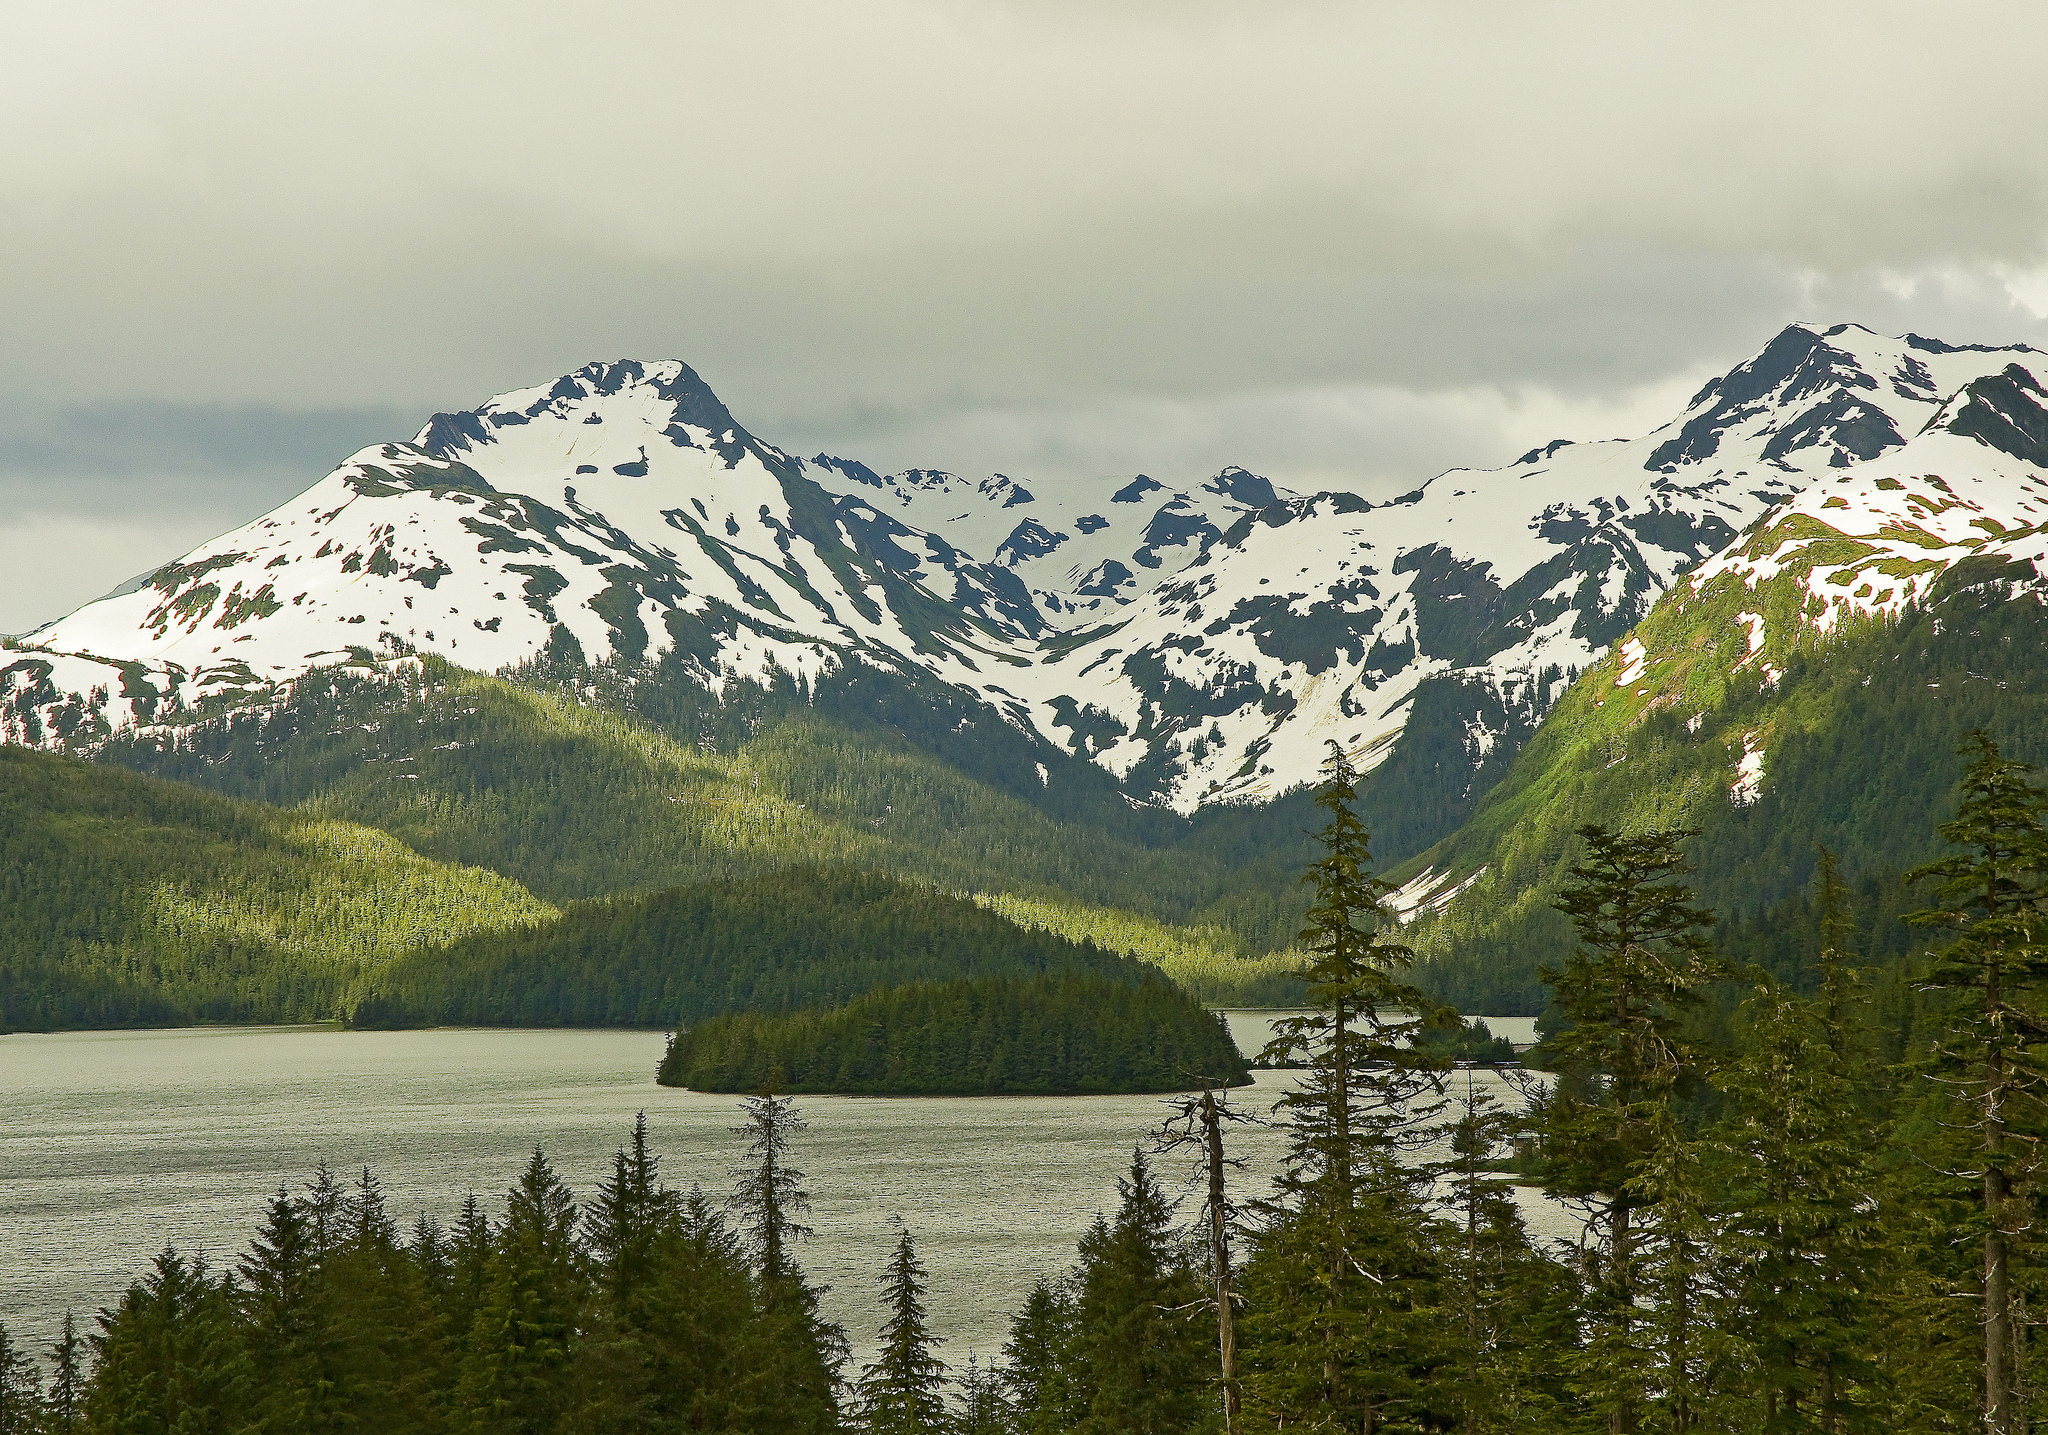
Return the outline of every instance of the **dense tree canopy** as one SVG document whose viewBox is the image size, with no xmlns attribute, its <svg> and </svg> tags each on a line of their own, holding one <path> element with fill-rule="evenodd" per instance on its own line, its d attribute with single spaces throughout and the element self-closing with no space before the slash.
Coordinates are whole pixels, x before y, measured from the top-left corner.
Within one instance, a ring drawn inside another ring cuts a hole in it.
<svg viewBox="0 0 2048 1435">
<path fill-rule="evenodd" d="M 776 1084 L 789 1091 L 881 1095 L 1033 1095 L 1175 1091 L 1202 1084 L 1235 1085 L 1248 1081 L 1246 1065 L 1219 1019 L 1159 978 L 1132 983 L 1080 971 L 1027 978 L 994 977 L 908 985 L 870 993 L 834 1010 L 771 1014 L 744 1012 L 716 1017 L 676 1034 L 659 1070 L 661 1082 L 702 1090 L 744 1092 Z"/>
</svg>

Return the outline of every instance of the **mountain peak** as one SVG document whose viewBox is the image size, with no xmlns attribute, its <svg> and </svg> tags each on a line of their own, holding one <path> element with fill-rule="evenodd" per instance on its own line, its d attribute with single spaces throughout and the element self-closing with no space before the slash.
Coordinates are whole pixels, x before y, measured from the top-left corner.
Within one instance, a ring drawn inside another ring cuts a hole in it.
<svg viewBox="0 0 2048 1435">
<path fill-rule="evenodd" d="M 707 437 L 715 448 L 719 440 L 736 441 L 746 435 L 721 400 L 691 367 L 679 360 L 645 361 L 624 359 L 591 362 L 547 385 L 501 393 L 473 410 L 434 414 L 413 441 L 433 458 L 449 459 L 478 445 L 494 442 L 498 431 L 548 417 L 564 419 L 579 415 L 586 424 L 603 423 L 606 408 L 640 408 L 644 419 L 664 418 L 663 435 L 680 446 L 697 447 L 690 430 Z"/>
<path fill-rule="evenodd" d="M 1979 377 L 1960 389 L 1928 425 L 1929 430 L 1943 428 L 1952 434 L 1972 438 L 1988 447 L 2037 468 L 2048 469 L 2048 391 L 2033 371 L 2018 363 L 2007 364 L 1998 374 Z"/>
</svg>

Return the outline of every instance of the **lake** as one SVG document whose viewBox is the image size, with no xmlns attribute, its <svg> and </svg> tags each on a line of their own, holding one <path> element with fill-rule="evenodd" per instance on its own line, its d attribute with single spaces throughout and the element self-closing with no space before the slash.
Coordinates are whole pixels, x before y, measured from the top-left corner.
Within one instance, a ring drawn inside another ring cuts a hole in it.
<svg viewBox="0 0 2048 1435">
<path fill-rule="evenodd" d="M 232 1266 L 280 1181 L 298 1186 L 322 1160 L 342 1174 L 371 1165 L 404 1225 L 423 1209 L 446 1222 L 472 1191 L 493 1209 L 536 1144 L 578 1194 L 591 1192 L 642 1109 L 666 1180 L 724 1195 L 740 1155 L 738 1099 L 657 1087 L 651 1075 L 665 1043 L 662 1033 L 577 1030 L 341 1031 L 330 1027 L 268 1027 L 0 1036 L 0 1085 L 8 1105 L 0 1136 L 0 1318 L 20 1339 L 41 1344 L 67 1308 L 86 1318 L 114 1300 L 166 1243 Z M 810 1129 L 797 1139 L 797 1164 L 808 1173 L 816 1235 L 800 1258 L 861 1354 L 881 1321 L 875 1283 L 900 1219 L 913 1232 L 931 1274 L 930 1309 L 951 1361 L 993 1354 L 1005 1337 L 1007 1318 L 1036 1277 L 1065 1269 L 1090 1218 L 1116 1204 L 1115 1179 L 1167 1112 L 1160 1097 L 799 1099 Z M 1262 1189 L 1284 1144 L 1281 1132 L 1246 1128 L 1231 1138 L 1250 1164 L 1245 1189 Z M 1232 1100 L 1265 1110 L 1290 1078 L 1269 1071 Z M 1234 1036 L 1255 1051 L 1269 1013 L 1230 1013 Z M 1525 1203 L 1535 1227 L 1562 1235 L 1564 1218 L 1532 1196 Z M 1158 1169 L 1169 1190 L 1180 1190 L 1186 1167 L 1174 1156 Z"/>
</svg>

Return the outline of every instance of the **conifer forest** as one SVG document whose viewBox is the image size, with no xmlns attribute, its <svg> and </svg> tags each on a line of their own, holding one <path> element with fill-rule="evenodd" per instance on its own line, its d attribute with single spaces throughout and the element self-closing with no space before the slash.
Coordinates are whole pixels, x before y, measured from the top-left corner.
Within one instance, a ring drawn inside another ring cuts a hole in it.
<svg viewBox="0 0 2048 1435">
<path fill-rule="evenodd" d="M 1592 826 L 1557 903 L 1579 941 L 1546 977 L 1557 997 L 1525 1069 L 1482 1091 L 1441 1033 L 1460 1024 L 1413 981 L 1340 752 L 1316 795 L 1324 816 L 1299 946 L 1307 1000 L 1260 1059 L 1295 1076 L 1270 1112 L 1231 1098 L 1232 1071 L 1167 1105 L 1063 1271 L 1020 1293 L 1000 1354 L 952 1361 L 926 1310 L 930 1280 L 908 1227 L 875 1277 L 882 1332 L 871 1356 L 856 1361 L 805 1273 L 804 1118 L 775 1069 L 738 1105 L 730 1171 L 667 1177 L 640 1118 L 595 1191 L 571 1192 L 538 1149 L 497 1204 L 470 1200 L 450 1227 L 424 1216 L 402 1231 L 371 1169 L 278 1190 L 239 1255 L 218 1261 L 166 1248 L 109 1309 L 66 1321 L 48 1350 L 0 1336 L 0 1435 L 82 1431 L 995 1432 L 1869 1432 L 2026 1431 L 2044 1406 L 2041 1341 L 2048 1263 L 2038 1230 L 2048 1199 L 2048 1024 L 2043 1009 L 2047 797 L 2031 772 L 1981 733 L 1970 740 L 1945 855 L 1916 872 L 1911 921 L 1939 939 L 1924 966 L 1874 971 L 1852 946 L 1849 894 L 1829 853 L 1817 860 L 1815 938 L 1786 973 L 1731 963 L 1686 880 L 1682 829 L 1621 834 Z M 1286 1157 L 1270 1182 L 1247 1196 L 1232 1139 L 1254 1120 L 1282 1127 Z M 1536 1240 L 1512 1192 L 1518 1182 L 1573 1211 L 1577 1239 Z M 905 1003 L 967 1001 L 942 987 L 902 988 L 847 1024 L 851 1035 Z M 854 1048 L 828 1034 L 766 1045 L 767 1055 Z M 1052 1000 L 1089 1000 L 1086 976 L 1039 978 Z M 728 1067 L 744 1041 L 707 1022 Z M 703 1062 L 684 1040 L 669 1061 Z"/>
<path fill-rule="evenodd" d="M 0 3 L 0 1435 L 2048 1435 L 2048 0 L 1725 0 L 1687 6 L 1606 0 L 800 0 L 599 3 Z"/>
</svg>

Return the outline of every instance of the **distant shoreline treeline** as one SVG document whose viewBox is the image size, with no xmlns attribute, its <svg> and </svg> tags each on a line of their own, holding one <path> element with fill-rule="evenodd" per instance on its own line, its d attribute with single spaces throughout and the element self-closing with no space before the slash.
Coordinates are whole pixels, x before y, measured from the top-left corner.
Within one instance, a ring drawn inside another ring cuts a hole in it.
<svg viewBox="0 0 2048 1435">
<path fill-rule="evenodd" d="M 1249 1068 L 1221 1021 L 1184 992 L 1156 976 L 1133 984 L 1076 971 L 1025 978 L 999 977 L 912 984 L 866 994 L 837 1009 L 781 1013 L 734 1012 L 673 1035 L 657 1075 L 661 1084 L 717 1092 L 747 1092 L 768 1088 L 800 1093 L 891 1095 L 1064 1095 L 1179 1091 L 1202 1085 L 1235 1086 L 1249 1082 Z"/>
</svg>

